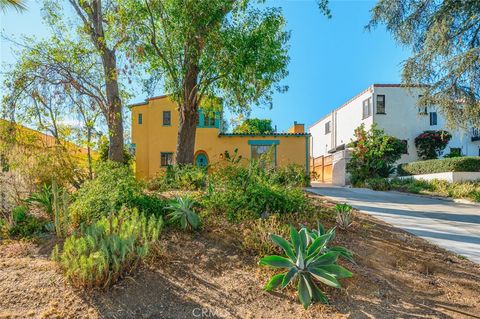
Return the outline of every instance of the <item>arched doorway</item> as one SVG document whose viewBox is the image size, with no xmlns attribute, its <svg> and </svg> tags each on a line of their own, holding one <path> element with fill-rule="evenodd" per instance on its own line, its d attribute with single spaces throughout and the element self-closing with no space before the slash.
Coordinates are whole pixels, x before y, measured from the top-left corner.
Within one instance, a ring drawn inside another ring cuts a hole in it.
<svg viewBox="0 0 480 319">
<path fill-rule="evenodd" d="M 208 158 L 206 153 L 202 151 L 198 151 L 195 157 L 195 165 L 199 167 L 204 167 L 208 166 Z"/>
</svg>

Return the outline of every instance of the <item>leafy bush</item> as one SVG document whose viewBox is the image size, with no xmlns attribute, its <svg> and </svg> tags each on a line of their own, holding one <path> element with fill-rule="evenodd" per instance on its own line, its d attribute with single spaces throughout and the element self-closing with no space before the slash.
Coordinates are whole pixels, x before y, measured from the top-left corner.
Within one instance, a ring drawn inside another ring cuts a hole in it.
<svg viewBox="0 0 480 319">
<path fill-rule="evenodd" d="M 305 171 L 305 167 L 301 165 L 295 164 L 290 164 L 283 167 L 278 167 L 274 169 L 271 173 L 271 179 L 272 183 L 275 183 L 281 185 L 289 186 L 306 187 L 310 186 L 310 177 Z"/>
<path fill-rule="evenodd" d="M 391 189 L 413 193 L 426 194 L 431 194 L 441 196 L 456 198 L 463 198 L 472 200 L 480 203 L 480 182 L 471 182 L 451 183 L 441 180 L 434 180 L 430 181 L 410 179 L 393 179 L 390 181 Z"/>
<path fill-rule="evenodd" d="M 381 191 L 385 191 L 390 190 L 390 184 L 387 178 L 372 178 L 370 179 L 365 180 L 364 185 L 366 187 L 374 190 Z"/>
<path fill-rule="evenodd" d="M 109 141 L 106 136 L 102 136 L 100 139 L 99 144 L 99 151 L 98 149 L 99 155 L 99 160 L 104 162 L 108 162 L 109 158 L 108 159 L 109 149 L 109 145 L 110 147 Z M 123 150 L 124 164 L 128 165 L 132 163 L 133 159 L 132 155 L 127 148 L 124 147 Z"/>
<path fill-rule="evenodd" d="M 188 197 L 178 197 L 170 203 L 167 209 L 173 211 L 166 216 L 169 217 L 171 222 L 179 222 L 182 229 L 185 230 L 189 227 L 192 229 L 196 229 L 200 228 L 200 219 L 196 212 L 194 211 L 194 207 L 196 203 L 192 198 Z"/>
<path fill-rule="evenodd" d="M 147 217 L 136 209 L 121 209 L 118 213 L 102 218 L 93 224 L 85 228 L 79 233 L 66 238 L 63 248 L 63 252 L 59 253 L 58 247 L 53 251 L 52 258 L 58 260 L 67 277 L 74 285 L 88 287 L 105 287 L 114 283 L 123 275 L 132 271 L 143 260 L 150 254 L 152 246 L 158 241 L 162 225 L 162 219 L 154 216 Z"/>
<path fill-rule="evenodd" d="M 28 237 L 40 234 L 44 230 L 45 222 L 30 214 L 26 206 L 17 206 L 12 210 L 11 215 L 11 222 L 3 221 L 3 227 L 2 236 L 9 237 Z"/>
<path fill-rule="evenodd" d="M 181 190 L 200 190 L 205 188 L 207 184 L 207 168 L 190 165 L 182 165 L 180 166 L 169 166 L 165 171 L 161 171 L 157 176 L 148 183 L 147 188 L 151 190 L 159 190 L 161 191 L 174 189 Z"/>
<path fill-rule="evenodd" d="M 390 180 L 389 185 L 390 189 L 400 191 L 414 193 L 420 193 L 423 191 L 431 191 L 433 190 L 431 184 L 427 181 L 423 180 L 407 179 L 402 179 L 396 178 Z"/>
<path fill-rule="evenodd" d="M 464 157 L 450 158 L 413 162 L 399 165 L 397 171 L 398 175 L 413 175 L 426 174 L 448 172 L 480 172 L 480 156 L 473 156 L 471 157 Z"/>
<path fill-rule="evenodd" d="M 328 303 L 328 299 L 323 293 L 318 286 L 319 282 L 337 288 L 341 287 L 338 279 L 351 277 L 352 273 L 343 267 L 337 264 L 338 257 L 342 255 L 351 259 L 351 253 L 343 247 L 328 248 L 327 245 L 333 238 L 335 233 L 333 229 L 325 233 L 320 223 L 317 231 L 311 231 L 304 227 L 298 232 L 292 225 L 290 229 L 290 242 L 277 235 L 271 235 L 272 241 L 282 248 L 286 256 L 273 255 L 264 257 L 260 260 L 259 264 L 263 266 L 269 266 L 275 268 L 283 268 L 287 270 L 286 272 L 273 276 L 265 286 L 264 289 L 270 291 L 278 287 L 284 288 L 291 284 L 296 286 L 299 299 L 306 310 L 313 301 Z"/>
<path fill-rule="evenodd" d="M 288 186 L 282 185 L 275 181 L 274 174 L 274 170 L 264 169 L 259 166 L 257 162 L 250 162 L 248 166 L 236 165 L 231 165 L 220 167 L 212 173 L 209 179 L 208 193 L 203 202 L 204 206 L 208 209 L 226 214 L 229 220 L 236 221 L 251 217 L 256 218 L 277 213 L 287 213 L 301 211 L 307 204 L 307 200 L 301 188 L 292 186 Z"/>
<path fill-rule="evenodd" d="M 30 197 L 26 200 L 30 204 L 35 204 L 41 207 L 45 212 L 51 219 L 53 216 L 53 199 L 52 186 L 45 184 L 44 183 L 41 189 L 41 190 L 30 195 Z"/>
<path fill-rule="evenodd" d="M 353 185 L 358 185 L 370 178 L 387 177 L 393 172 L 393 165 L 401 156 L 405 149 L 405 144 L 400 140 L 385 134 L 383 130 L 377 128 L 375 123 L 368 132 L 366 131 L 363 124 L 355 130 L 355 142 L 353 142 L 353 148 L 350 160 L 347 165 L 347 171 L 350 175 L 350 179 Z"/>
<path fill-rule="evenodd" d="M 129 167 L 111 162 L 106 162 L 99 165 L 96 171 L 96 177 L 92 180 L 85 182 L 75 195 L 75 199 L 70 207 L 70 212 L 73 225 L 77 226 L 83 223 L 90 223 L 108 214 L 119 210 L 123 205 L 131 208 L 136 207 L 140 210 L 148 213 L 158 215 L 162 213 L 165 205 L 160 199 L 148 196 L 143 193 L 141 185 L 138 183 Z"/>
<path fill-rule="evenodd" d="M 345 203 L 343 204 L 338 204 L 335 206 L 336 214 L 337 212 L 336 219 L 336 223 L 338 227 L 344 230 L 348 229 L 351 225 L 352 221 L 352 210 L 353 210 L 352 206 L 349 205 Z"/>
<path fill-rule="evenodd" d="M 268 254 L 280 253 L 277 246 L 270 240 L 270 234 L 274 233 L 277 234 L 287 234 L 289 229 L 287 224 L 282 220 L 277 213 L 266 218 L 258 218 L 253 220 L 243 228 L 242 244 L 243 248 L 258 255 L 262 256 Z"/>
<path fill-rule="evenodd" d="M 417 149 L 418 156 L 422 159 L 426 160 L 429 159 L 434 159 L 438 158 L 449 142 L 452 136 L 449 132 L 442 130 L 429 130 L 425 131 L 415 138 L 415 145 Z"/>
</svg>

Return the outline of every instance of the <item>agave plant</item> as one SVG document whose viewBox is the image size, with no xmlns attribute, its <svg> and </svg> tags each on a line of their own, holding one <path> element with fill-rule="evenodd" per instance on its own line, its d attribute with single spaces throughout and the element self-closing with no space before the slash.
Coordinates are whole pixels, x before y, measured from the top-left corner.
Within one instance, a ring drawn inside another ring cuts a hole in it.
<svg viewBox="0 0 480 319">
<path fill-rule="evenodd" d="M 336 220 L 337 222 L 337 226 L 342 229 L 345 230 L 352 225 L 352 206 L 351 206 L 346 203 L 342 204 L 338 204 L 334 207 L 337 212 L 337 216 Z"/>
<path fill-rule="evenodd" d="M 200 218 L 195 212 L 193 208 L 196 203 L 192 198 L 188 197 L 176 197 L 167 208 L 173 212 L 167 215 L 167 216 L 171 222 L 179 221 L 181 228 L 185 230 L 187 227 L 191 227 L 193 229 L 198 229 L 200 226 Z"/>
<path fill-rule="evenodd" d="M 352 221 L 351 222 L 352 212 L 352 206 L 349 205 L 345 203 L 343 204 L 338 204 L 334 207 L 337 213 L 336 218 L 336 222 L 339 228 L 346 230 L 351 225 Z"/>
<path fill-rule="evenodd" d="M 280 236 L 273 234 L 271 236 L 272 241 L 284 250 L 286 256 L 273 255 L 262 258 L 259 263 L 260 265 L 286 269 L 286 272 L 281 273 L 274 276 L 268 281 L 264 288 L 267 292 L 279 287 L 284 288 L 291 284 L 296 285 L 298 296 L 300 301 L 306 310 L 313 302 L 328 303 L 328 299 L 319 288 L 319 283 L 338 288 L 341 287 L 338 279 L 351 277 L 352 273 L 345 268 L 337 264 L 337 260 L 339 256 L 344 255 L 351 257 L 351 253 L 343 247 L 333 248 L 328 248 L 327 244 L 333 237 L 335 233 L 333 228 L 326 233 L 320 223 L 317 230 L 309 230 L 304 226 L 298 232 L 292 225 L 290 228 L 290 242 Z"/>
</svg>

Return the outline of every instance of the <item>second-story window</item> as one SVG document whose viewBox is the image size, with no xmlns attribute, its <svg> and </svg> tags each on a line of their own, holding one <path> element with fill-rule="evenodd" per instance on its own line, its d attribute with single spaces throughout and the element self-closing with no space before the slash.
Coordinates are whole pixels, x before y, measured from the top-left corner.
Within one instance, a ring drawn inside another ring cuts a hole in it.
<svg viewBox="0 0 480 319">
<path fill-rule="evenodd" d="M 363 101 L 362 118 L 363 119 L 365 119 L 371 116 L 371 99 L 369 98 Z"/>
<path fill-rule="evenodd" d="M 376 106 L 376 113 L 379 114 L 386 114 L 385 109 L 385 95 L 377 95 Z"/>
<path fill-rule="evenodd" d="M 430 126 L 433 126 L 437 125 L 437 112 L 430 112 Z"/>
<path fill-rule="evenodd" d="M 139 125 L 143 124 L 143 117 L 142 113 L 139 113 L 138 116 L 138 123 Z"/>
<path fill-rule="evenodd" d="M 329 121 L 325 123 L 325 134 L 327 134 L 331 133 L 331 121 Z"/>
<path fill-rule="evenodd" d="M 163 111 L 163 125 L 166 126 L 170 126 L 171 124 L 171 111 Z"/>
</svg>

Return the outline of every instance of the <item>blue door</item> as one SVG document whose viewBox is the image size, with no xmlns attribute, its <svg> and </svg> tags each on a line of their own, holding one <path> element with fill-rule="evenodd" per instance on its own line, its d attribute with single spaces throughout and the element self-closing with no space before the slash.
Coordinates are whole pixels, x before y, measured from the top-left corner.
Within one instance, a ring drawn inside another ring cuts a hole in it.
<svg viewBox="0 0 480 319">
<path fill-rule="evenodd" d="M 202 167 L 206 167 L 208 164 L 208 162 L 206 154 L 202 153 L 201 153 L 196 156 L 196 162 L 195 160 L 196 166 Z"/>
</svg>

